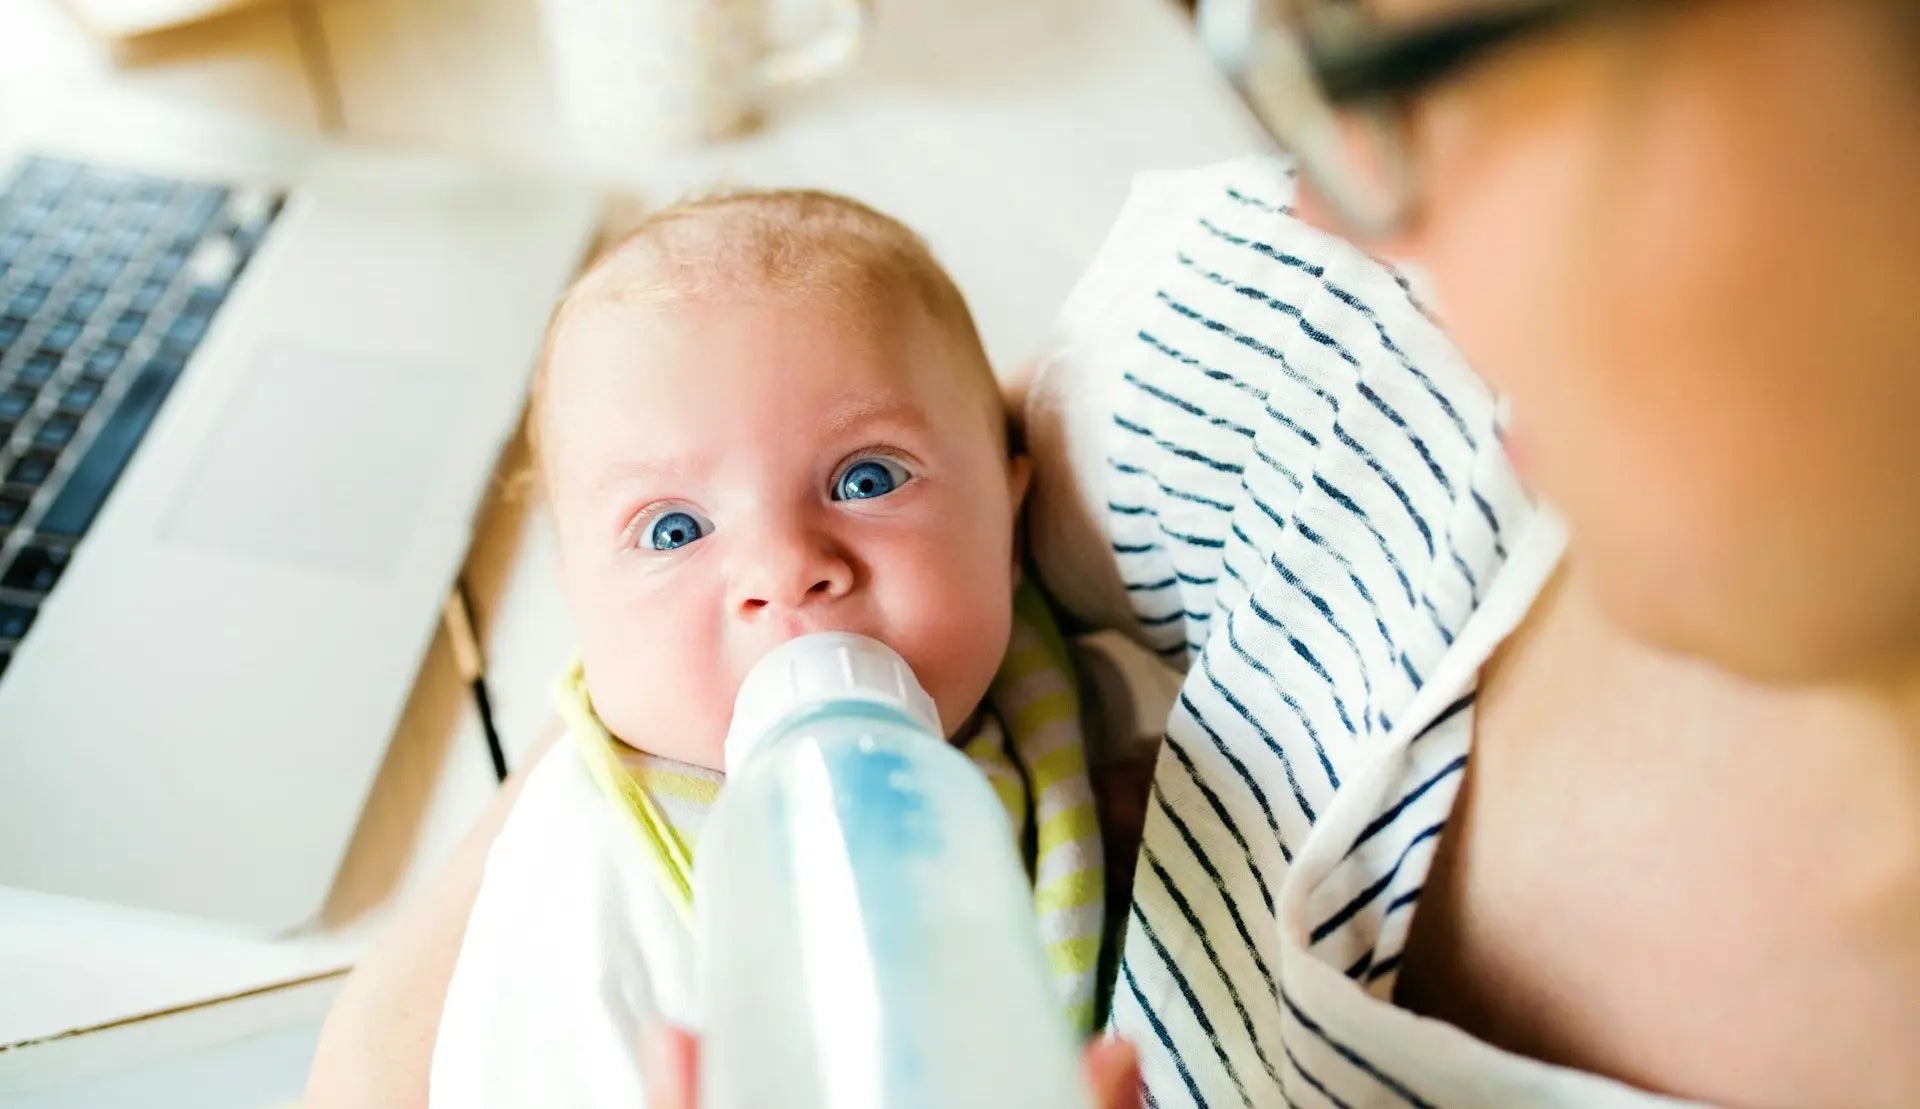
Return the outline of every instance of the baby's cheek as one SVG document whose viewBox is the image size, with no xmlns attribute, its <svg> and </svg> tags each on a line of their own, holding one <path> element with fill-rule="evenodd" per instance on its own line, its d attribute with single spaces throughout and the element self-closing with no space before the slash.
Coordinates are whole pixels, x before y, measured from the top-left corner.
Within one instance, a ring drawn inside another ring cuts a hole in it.
<svg viewBox="0 0 1920 1109">
<path fill-rule="evenodd" d="M 644 605 L 603 605 L 589 616 L 578 617 L 589 686 L 598 714 L 613 734 L 631 746 L 674 759 L 717 766 L 719 744 L 731 709 L 731 692 L 719 670 L 711 620 L 695 620 L 670 602 L 656 602 Z"/>
<path fill-rule="evenodd" d="M 903 585 L 898 603 L 887 622 L 901 633 L 895 645 L 905 655 L 940 708 L 943 723 L 951 730 L 970 716 L 986 692 L 1004 656 L 1011 623 L 1011 591 L 1007 572 L 992 573 L 975 559 L 965 563 L 941 565 Z"/>
</svg>

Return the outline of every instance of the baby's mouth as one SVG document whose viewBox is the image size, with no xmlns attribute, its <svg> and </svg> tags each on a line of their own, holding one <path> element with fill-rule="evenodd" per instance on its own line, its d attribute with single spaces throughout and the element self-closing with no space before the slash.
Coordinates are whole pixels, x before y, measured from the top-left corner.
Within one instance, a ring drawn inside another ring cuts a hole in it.
<svg viewBox="0 0 1920 1109">
<path fill-rule="evenodd" d="M 847 633 L 882 639 L 855 621 L 827 619 L 809 616 L 802 613 L 788 613 L 769 620 L 767 630 L 771 633 L 767 650 L 801 636 L 820 633 Z"/>
<path fill-rule="evenodd" d="M 807 635 L 823 633 L 848 633 L 874 639 L 891 647 L 884 636 L 875 634 L 866 627 L 847 621 L 812 620 L 800 615 L 783 616 L 764 628 L 765 634 L 745 655 L 739 672 L 742 677 L 766 655 L 786 643 Z"/>
</svg>

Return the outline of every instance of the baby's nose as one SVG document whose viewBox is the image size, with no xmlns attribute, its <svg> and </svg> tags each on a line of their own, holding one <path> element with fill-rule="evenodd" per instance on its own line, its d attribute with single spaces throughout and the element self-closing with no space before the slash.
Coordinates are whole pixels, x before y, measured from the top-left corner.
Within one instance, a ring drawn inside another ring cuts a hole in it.
<svg viewBox="0 0 1920 1109">
<path fill-rule="evenodd" d="M 737 579 L 737 610 L 746 617 L 772 608 L 793 609 L 820 603 L 843 596 L 851 590 L 854 576 L 850 561 L 832 544 L 813 537 L 771 541 L 752 554 L 752 562 Z"/>
<path fill-rule="evenodd" d="M 741 606 L 743 612 L 749 613 L 775 605 L 784 605 L 790 607 L 799 607 L 811 598 L 828 594 L 833 587 L 830 581 L 822 579 L 796 594 L 772 589 L 760 590 L 766 596 L 748 596 L 743 598 Z"/>
</svg>

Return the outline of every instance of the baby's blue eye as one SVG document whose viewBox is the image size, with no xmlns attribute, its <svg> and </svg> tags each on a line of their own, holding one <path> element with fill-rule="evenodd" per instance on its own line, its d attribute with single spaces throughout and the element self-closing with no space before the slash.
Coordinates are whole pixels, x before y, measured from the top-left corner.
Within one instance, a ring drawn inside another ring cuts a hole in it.
<svg viewBox="0 0 1920 1109">
<path fill-rule="evenodd" d="M 893 492 L 908 480 L 910 475 L 902 465 L 890 459 L 872 457 L 857 462 L 845 469 L 834 483 L 833 500 L 860 500 L 881 497 Z"/>
<path fill-rule="evenodd" d="M 654 550 L 669 551 L 685 546 L 705 537 L 710 530 L 710 525 L 689 512 L 676 510 L 661 515 L 648 525 L 643 541 L 643 545 Z"/>
</svg>

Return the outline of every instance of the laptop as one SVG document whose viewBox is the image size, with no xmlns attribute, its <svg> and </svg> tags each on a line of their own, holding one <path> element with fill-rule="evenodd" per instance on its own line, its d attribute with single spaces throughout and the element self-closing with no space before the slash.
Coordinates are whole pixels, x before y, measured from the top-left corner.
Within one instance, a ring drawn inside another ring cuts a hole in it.
<svg viewBox="0 0 1920 1109">
<path fill-rule="evenodd" d="M 455 578 L 495 465 L 516 427 L 547 315 L 591 241 L 599 204 L 587 188 L 419 157 L 342 149 L 201 121 L 136 120 L 121 112 L 109 119 L 82 115 L 0 149 L 0 884 L 222 920 L 269 932 L 293 929 L 320 912 Z"/>
</svg>

